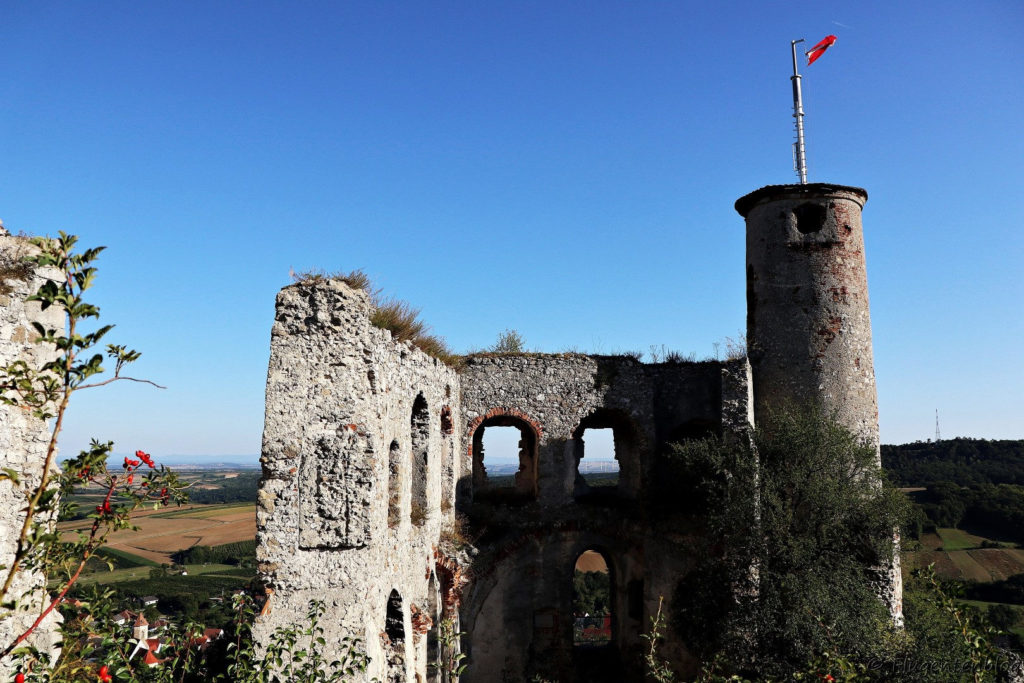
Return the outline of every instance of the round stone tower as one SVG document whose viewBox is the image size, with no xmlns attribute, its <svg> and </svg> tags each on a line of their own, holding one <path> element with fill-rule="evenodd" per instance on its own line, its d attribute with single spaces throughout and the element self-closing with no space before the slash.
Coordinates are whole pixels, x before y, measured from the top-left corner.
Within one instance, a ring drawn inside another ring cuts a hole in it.
<svg viewBox="0 0 1024 683">
<path fill-rule="evenodd" d="M 878 417 L 861 212 L 868 195 L 862 188 L 817 183 L 813 184 L 767 186 L 738 199 L 734 207 L 746 219 L 747 341 L 753 376 L 755 416 L 772 407 L 815 403 L 855 432 L 878 444 Z"/>
</svg>

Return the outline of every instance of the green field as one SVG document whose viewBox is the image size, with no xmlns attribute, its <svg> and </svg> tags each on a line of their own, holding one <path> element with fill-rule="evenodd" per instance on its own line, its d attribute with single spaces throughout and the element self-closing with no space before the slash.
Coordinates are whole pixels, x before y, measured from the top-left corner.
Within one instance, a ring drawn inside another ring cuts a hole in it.
<svg viewBox="0 0 1024 683">
<path fill-rule="evenodd" d="M 949 528 L 942 528 L 937 530 L 942 541 L 943 549 L 949 551 L 973 549 L 982 547 L 982 542 L 995 543 L 989 539 L 975 535 L 959 529 Z M 997 543 L 1001 546 L 1006 547 L 1012 547 L 1013 544 L 1007 543 Z"/>
<path fill-rule="evenodd" d="M 116 568 L 152 567 L 159 566 L 156 562 L 122 550 L 106 547 L 100 547 L 95 555 L 100 559 L 109 560 L 113 562 Z"/>
<path fill-rule="evenodd" d="M 152 514 L 151 517 L 162 519 L 184 517 L 201 519 L 205 519 L 217 517 L 227 511 L 242 511 L 246 509 L 252 509 L 255 513 L 255 504 L 250 502 L 217 504 L 194 507 L 169 510 Z"/>
<path fill-rule="evenodd" d="M 135 567 L 133 568 L 116 569 L 112 571 L 99 571 L 81 577 L 76 583 L 83 586 L 93 584 L 99 584 L 104 585 L 138 580 L 149 579 L 151 567 Z M 251 578 L 256 570 L 248 569 L 243 569 L 236 566 L 221 564 L 205 564 L 203 565 L 184 565 L 189 577 L 203 575 L 238 578 Z"/>
</svg>

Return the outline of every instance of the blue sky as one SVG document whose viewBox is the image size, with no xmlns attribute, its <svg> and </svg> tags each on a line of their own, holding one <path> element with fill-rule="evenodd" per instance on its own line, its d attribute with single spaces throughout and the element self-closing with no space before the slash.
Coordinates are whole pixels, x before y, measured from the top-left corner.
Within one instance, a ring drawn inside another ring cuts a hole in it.
<svg viewBox="0 0 1024 683">
<path fill-rule="evenodd" d="M 80 234 L 84 245 L 107 245 L 93 299 L 116 327 L 110 338 L 144 351 L 134 373 L 169 386 L 164 392 L 127 382 L 78 396 L 61 446 L 68 455 L 93 436 L 159 454 L 250 454 L 259 452 L 274 296 L 294 268 L 365 269 L 386 292 L 412 302 L 457 351 L 488 346 L 505 328 L 516 328 L 534 349 L 609 352 L 658 346 L 705 355 L 745 326 L 743 223 L 732 207 L 736 198 L 765 184 L 792 182 L 789 39 L 838 35 L 837 45 L 803 73 L 810 179 L 867 187 L 870 195 L 864 214 L 883 442 L 931 438 L 938 407 L 944 437 L 1024 438 L 1024 370 L 1019 197 L 1024 183 L 1023 4 L 1018 2 L 696 3 L 692 2 L 351 2 L 3 3 L 0 7 L 0 216 L 11 231 Z"/>
</svg>

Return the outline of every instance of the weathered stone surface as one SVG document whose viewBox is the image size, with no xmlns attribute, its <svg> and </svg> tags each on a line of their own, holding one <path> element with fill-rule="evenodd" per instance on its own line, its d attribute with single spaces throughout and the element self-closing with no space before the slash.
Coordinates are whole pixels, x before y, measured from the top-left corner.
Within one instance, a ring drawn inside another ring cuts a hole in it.
<svg viewBox="0 0 1024 683">
<path fill-rule="evenodd" d="M 788 186 L 762 189 L 737 203 L 748 220 L 748 272 L 751 360 L 644 364 L 631 358 L 577 354 L 477 354 L 457 373 L 370 324 L 371 304 L 366 294 L 333 280 L 291 286 L 279 293 L 271 346 L 258 520 L 260 573 L 276 590 L 271 607 L 256 629 L 263 639 L 277 626 L 300 621 L 311 599 L 327 599 L 328 657 L 334 656 L 342 635 L 361 637 L 373 662 L 367 676 L 390 681 L 438 680 L 427 664 L 437 656 L 436 629 L 441 617 L 457 618 L 470 659 L 462 681 L 524 681 L 538 674 L 558 681 L 643 680 L 636 653 L 661 596 L 670 599 L 701 553 L 714 552 L 715 539 L 702 538 L 700 521 L 674 510 L 682 505 L 658 486 L 668 443 L 714 434 L 746 436 L 758 410 L 789 401 L 817 401 L 877 444 L 877 416 L 859 209 L 867 194 L 850 187 Z M 573 647 L 573 572 L 578 557 L 588 549 L 602 554 L 610 570 L 612 642 L 596 671 Z M 477 529 L 471 578 L 456 612 L 452 589 L 457 563 L 438 548 L 456 509 Z M 587 429 L 612 429 L 620 476 L 616 487 L 591 487 L 580 473 Z M 496 483 L 482 441 L 487 428 L 512 427 L 519 429 L 519 470 L 507 485 Z M 681 673 L 693 672 L 695 661 L 670 626 L 664 652 Z"/>
<path fill-rule="evenodd" d="M 275 627 L 301 621 L 312 599 L 326 600 L 327 641 L 337 648 L 345 635 L 361 638 L 374 663 L 368 676 L 413 681 L 413 673 L 426 671 L 426 638 L 414 636 L 395 643 L 384 637 L 389 595 L 395 590 L 405 621 L 405 633 L 414 634 L 409 622 L 412 603 L 437 623 L 437 614 L 426 611 L 434 554 L 444 518 L 452 519 L 455 483 L 444 479 L 458 477 L 454 454 L 461 451 L 460 433 L 444 434 L 441 427 L 442 408 L 459 404 L 459 382 L 456 372 L 406 343 L 395 343 L 388 332 L 370 325 L 371 306 L 367 294 L 336 280 L 290 286 L 278 295 L 276 320 L 272 332 L 258 517 L 258 553 L 262 575 L 275 590 L 269 611 L 257 624 L 257 635 L 265 638 Z M 423 409 L 414 442 L 414 404 Z M 421 499 L 414 500 L 412 483 L 420 477 Z M 389 509 L 393 507 L 398 513 L 389 526 Z"/>
<path fill-rule="evenodd" d="M 0 404 L 0 469 L 10 468 L 20 473 L 22 483 L 17 486 L 8 480 L 0 481 L 0 565 L 10 566 L 17 544 L 17 539 L 25 517 L 25 499 L 19 488 L 37 485 L 41 478 L 51 432 L 47 424 L 19 408 Z M 21 359 L 33 367 L 38 367 L 55 357 L 54 348 L 33 342 L 38 337 L 31 322 L 39 322 L 51 329 L 62 329 L 65 323 L 63 316 L 55 307 L 43 312 L 38 303 L 25 301 L 46 279 L 58 275 L 50 269 L 32 273 L 26 278 L 7 278 L 3 283 L 11 289 L 0 309 L 0 367 Z M 20 598 L 20 607 L 13 616 L 0 622 L 0 640 L 7 644 L 27 629 L 39 614 L 41 604 L 47 596 L 43 576 L 22 571 L 16 578 L 7 599 Z M 20 260 L 31 248 L 23 238 L 11 236 L 0 226 L 0 261 L 9 264 Z M 37 630 L 31 642 L 42 651 L 56 652 L 58 615 L 54 611 Z M 0 678 L 14 675 L 6 663 L 0 663 Z M 6 577 L 6 570 L 0 570 L 0 582 Z"/>
<path fill-rule="evenodd" d="M 814 184 L 766 187 L 736 201 L 747 222 L 747 309 L 749 354 L 754 376 L 754 394 L 758 411 L 789 404 L 798 406 L 812 401 L 838 417 L 848 428 L 878 443 L 878 416 L 861 211 L 868 194 L 862 189 L 834 185 Z"/>
</svg>

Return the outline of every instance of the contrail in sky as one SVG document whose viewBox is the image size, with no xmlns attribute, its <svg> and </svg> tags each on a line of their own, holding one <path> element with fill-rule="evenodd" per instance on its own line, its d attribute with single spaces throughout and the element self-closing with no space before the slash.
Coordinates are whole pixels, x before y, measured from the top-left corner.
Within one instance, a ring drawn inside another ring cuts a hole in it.
<svg viewBox="0 0 1024 683">
<path fill-rule="evenodd" d="M 844 28 L 848 28 L 852 30 L 854 30 L 853 28 L 849 26 L 836 21 L 832 21 L 831 23 Z"/>
</svg>

